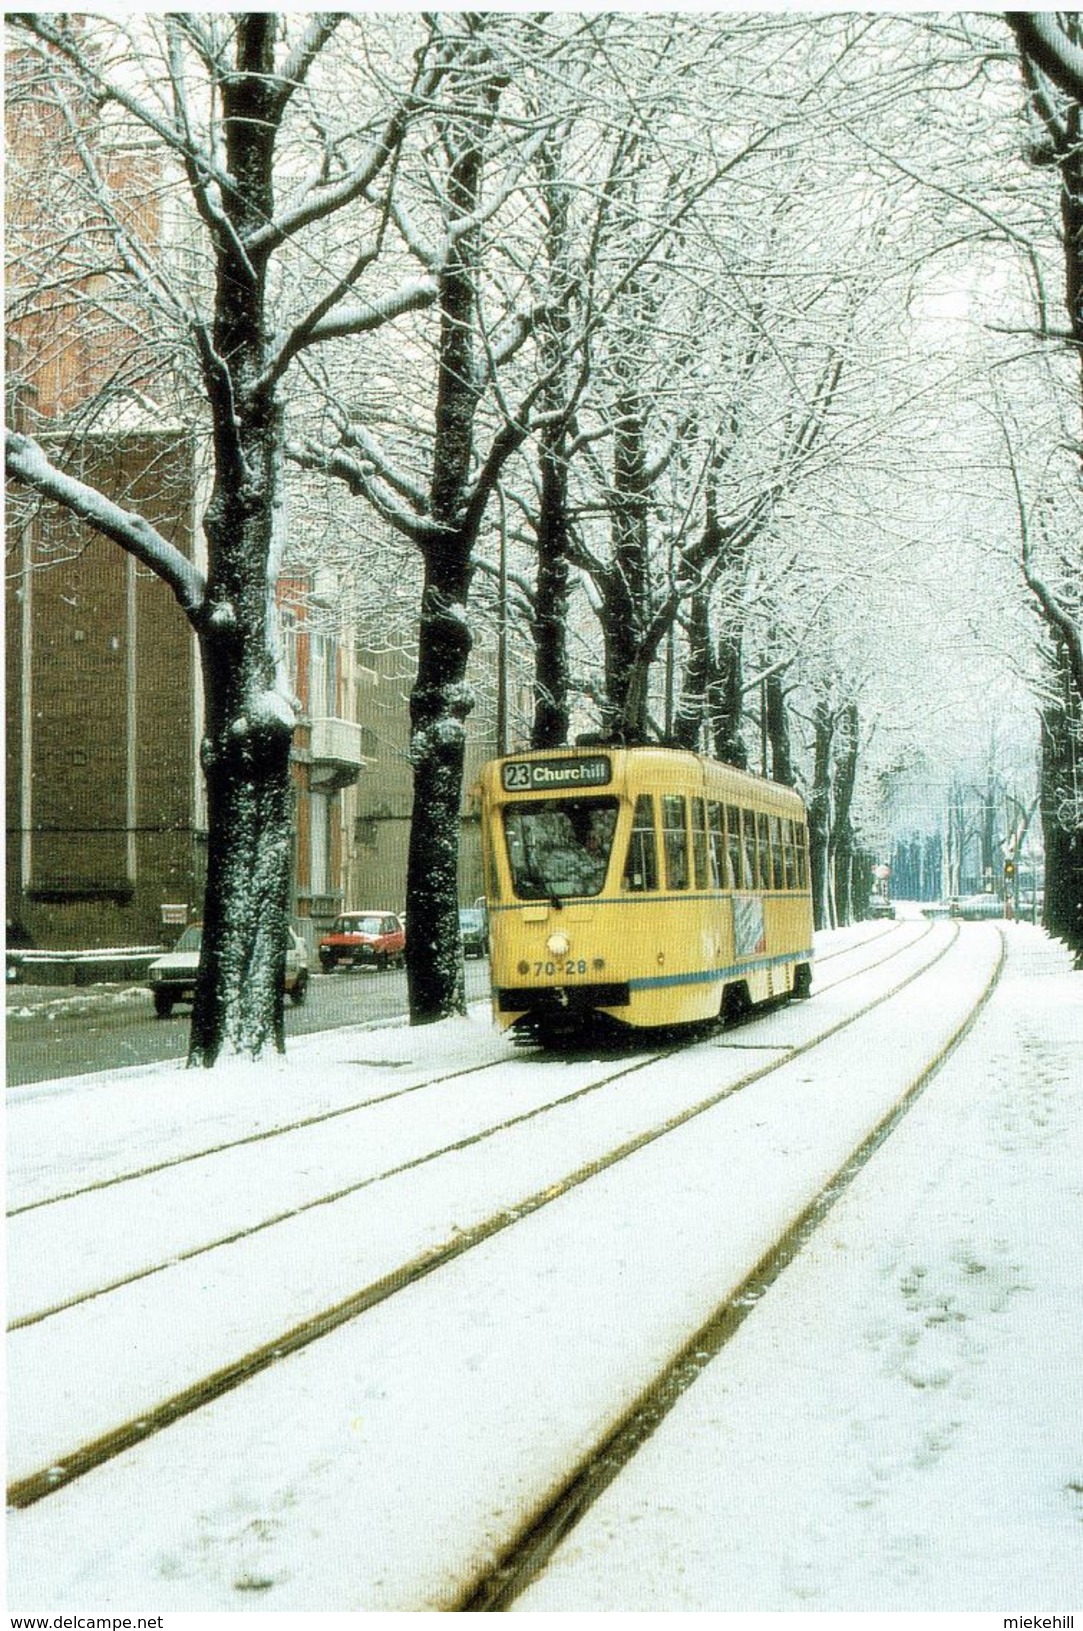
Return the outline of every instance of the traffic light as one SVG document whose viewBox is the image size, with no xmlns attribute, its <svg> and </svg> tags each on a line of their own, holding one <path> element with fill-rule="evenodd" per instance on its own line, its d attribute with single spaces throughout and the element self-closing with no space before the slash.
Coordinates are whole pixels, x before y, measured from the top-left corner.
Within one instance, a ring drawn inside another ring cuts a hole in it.
<svg viewBox="0 0 1083 1631">
<path fill-rule="evenodd" d="M 1015 862 L 1011 860 L 1006 860 L 1004 868 L 1004 874 L 1006 879 L 1013 879 L 1015 875 L 1016 869 Z"/>
</svg>

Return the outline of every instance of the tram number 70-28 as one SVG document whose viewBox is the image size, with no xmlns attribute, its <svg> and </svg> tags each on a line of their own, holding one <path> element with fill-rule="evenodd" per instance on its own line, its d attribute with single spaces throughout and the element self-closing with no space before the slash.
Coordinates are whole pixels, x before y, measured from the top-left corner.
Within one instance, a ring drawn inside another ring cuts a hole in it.
<svg viewBox="0 0 1083 1631">
<path fill-rule="evenodd" d="M 587 970 L 587 963 L 585 959 L 577 959 L 560 963 L 553 961 L 535 961 L 533 971 L 536 976 L 544 975 L 552 978 L 558 974 L 566 975 L 585 974 Z"/>
</svg>

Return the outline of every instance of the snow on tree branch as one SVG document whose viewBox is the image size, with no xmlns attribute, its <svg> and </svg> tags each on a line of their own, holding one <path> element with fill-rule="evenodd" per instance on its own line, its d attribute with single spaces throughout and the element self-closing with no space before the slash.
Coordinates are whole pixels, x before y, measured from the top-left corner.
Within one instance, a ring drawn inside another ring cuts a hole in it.
<svg viewBox="0 0 1083 1631">
<path fill-rule="evenodd" d="M 1045 12 L 1008 12 L 1003 15 L 1014 34 L 1021 51 L 1034 62 L 1063 93 L 1078 102 L 1083 102 L 1083 51 L 1069 36 L 1058 20 L 1058 14 Z"/>
<path fill-rule="evenodd" d="M 104 536 L 113 540 L 169 585 L 190 621 L 195 624 L 204 605 L 206 585 L 202 574 L 179 550 L 139 516 L 125 510 L 89 486 L 55 467 L 37 442 L 27 436 L 7 430 L 5 437 L 5 466 L 8 479 L 24 482 L 42 496 L 59 504 Z"/>
</svg>

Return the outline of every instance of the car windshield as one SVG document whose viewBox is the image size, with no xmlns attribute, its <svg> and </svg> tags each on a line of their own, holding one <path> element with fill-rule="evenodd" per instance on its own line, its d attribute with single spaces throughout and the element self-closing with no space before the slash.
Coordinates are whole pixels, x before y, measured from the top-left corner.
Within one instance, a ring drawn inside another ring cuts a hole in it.
<svg viewBox="0 0 1083 1631">
<path fill-rule="evenodd" d="M 333 932 L 340 934 L 351 934 L 378 935 L 382 933 L 382 926 L 383 920 L 377 915 L 339 917 L 335 923 Z"/>
<path fill-rule="evenodd" d="M 599 894 L 605 880 L 617 817 L 617 801 L 612 798 L 568 798 L 509 805 L 504 809 L 504 823 L 513 887 L 519 899 L 552 899 Z"/>
<path fill-rule="evenodd" d="M 480 909 L 474 908 L 460 909 L 459 916 L 460 926 L 465 929 L 480 928 L 484 926 L 484 914 Z"/>
<path fill-rule="evenodd" d="M 174 950 L 178 952 L 197 952 L 201 949 L 202 929 L 201 925 L 195 924 L 186 928 L 175 945 Z"/>
</svg>

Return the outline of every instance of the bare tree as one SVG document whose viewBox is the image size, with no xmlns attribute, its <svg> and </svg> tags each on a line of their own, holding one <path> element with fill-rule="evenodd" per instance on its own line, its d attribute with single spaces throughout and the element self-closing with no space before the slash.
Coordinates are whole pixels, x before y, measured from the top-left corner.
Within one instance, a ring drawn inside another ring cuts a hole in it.
<svg viewBox="0 0 1083 1631">
<path fill-rule="evenodd" d="M 571 93 L 589 50 L 560 19 L 520 19 L 462 13 L 434 24 L 448 63 L 415 193 L 398 199 L 395 214 L 413 255 L 436 281 L 429 334 L 414 334 L 410 362 L 413 411 L 401 448 L 339 403 L 332 382 L 323 403 L 324 421 L 290 443 L 296 462 L 341 481 L 420 552 L 424 575 L 420 606 L 417 671 L 410 698 L 414 790 L 405 904 L 412 927 L 407 952 L 411 1020 L 421 1024 L 463 1010 L 464 1002 L 457 908 L 457 858 L 466 722 L 474 701 L 466 676 L 472 638 L 467 607 L 486 513 L 506 464 L 527 440 L 557 363 L 547 346 L 533 346 L 540 315 L 523 268 L 538 251 L 537 237 L 522 210 L 523 188 L 533 162 L 564 116 L 561 107 L 530 105 L 521 81 L 542 74 Z"/>
<path fill-rule="evenodd" d="M 332 135 L 315 82 L 349 20 L 340 13 L 285 19 L 270 13 L 142 18 L 124 22 L 24 13 L 11 20 L 17 42 L 34 55 L 68 117 L 77 161 L 96 185 L 101 217 L 117 248 L 112 277 L 124 290 L 149 294 L 193 349 L 213 455 L 213 491 L 204 519 L 207 571 L 184 559 L 144 522 L 64 474 L 29 437 L 8 433 L 7 473 L 118 543 L 169 583 L 198 637 L 206 695 L 202 759 L 208 792 L 209 834 L 203 946 L 189 1061 L 210 1066 L 224 1047 L 256 1056 L 269 1044 L 283 1047 L 282 976 L 287 941 L 291 847 L 290 745 L 296 716 L 281 662 L 274 592 L 285 540 L 283 380 L 302 352 L 345 334 L 366 331 L 435 296 L 435 286 L 412 279 L 373 290 L 363 280 L 380 259 L 389 227 L 394 160 L 412 120 L 435 92 L 447 68 L 431 28 L 419 23 L 405 72 L 374 79 L 356 126 Z M 167 248 L 127 228 L 98 164 L 87 110 L 108 109 L 181 173 L 211 266 L 213 289 L 189 288 L 172 272 Z M 354 227 L 353 248 L 335 264 L 313 255 L 308 243 L 330 217 L 346 211 L 368 215 L 368 235 Z"/>
</svg>

